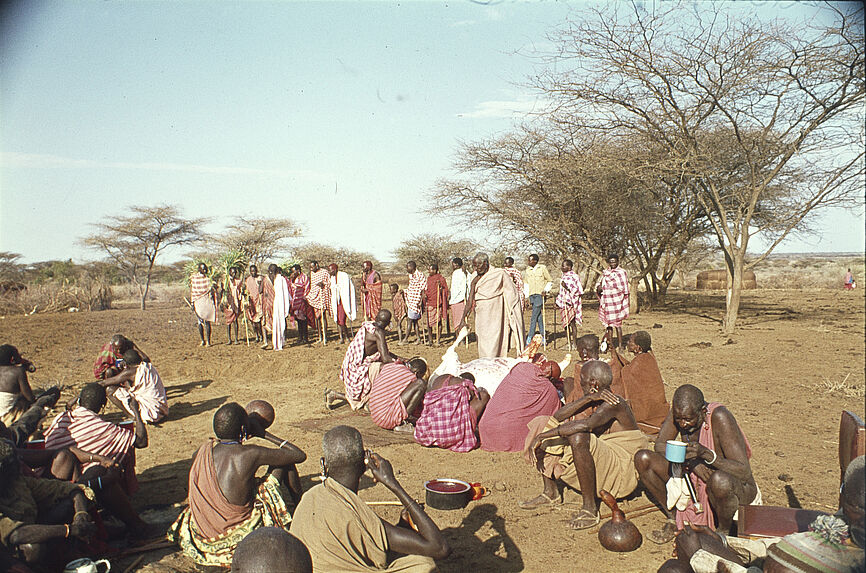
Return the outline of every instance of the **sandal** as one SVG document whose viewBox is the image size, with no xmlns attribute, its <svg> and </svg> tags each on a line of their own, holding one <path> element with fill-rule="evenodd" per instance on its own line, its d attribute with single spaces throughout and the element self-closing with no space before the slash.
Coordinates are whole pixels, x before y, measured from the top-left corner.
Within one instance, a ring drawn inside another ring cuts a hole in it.
<svg viewBox="0 0 866 573">
<path fill-rule="evenodd" d="M 594 514 L 589 510 L 585 508 L 580 509 L 572 520 L 568 522 L 568 526 L 572 529 L 579 530 L 587 529 L 599 524 L 600 520 L 600 515 L 599 511 Z"/>
<path fill-rule="evenodd" d="M 325 389 L 324 394 L 324 399 L 325 407 L 328 411 L 335 409 L 335 402 L 340 401 L 337 397 L 332 394 L 336 393 L 331 389 Z"/>
<path fill-rule="evenodd" d="M 676 536 L 677 530 L 676 522 L 671 519 L 667 519 L 661 529 L 651 531 L 647 536 L 648 539 L 654 543 L 661 545 L 666 544 L 673 540 Z"/>
<path fill-rule="evenodd" d="M 540 495 L 530 500 L 522 501 L 518 502 L 518 507 L 522 509 L 529 510 L 537 509 L 538 508 L 549 505 L 561 505 L 562 503 L 560 496 L 553 497 L 549 497 L 543 491 Z"/>
<path fill-rule="evenodd" d="M 411 422 L 407 421 L 393 428 L 393 432 L 404 433 L 414 433 L 415 427 Z"/>
</svg>

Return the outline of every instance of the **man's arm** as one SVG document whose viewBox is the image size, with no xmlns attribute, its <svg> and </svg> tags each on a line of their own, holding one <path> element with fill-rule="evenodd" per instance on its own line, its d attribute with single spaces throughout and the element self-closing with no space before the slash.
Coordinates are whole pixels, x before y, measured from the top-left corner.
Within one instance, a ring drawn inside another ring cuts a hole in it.
<svg viewBox="0 0 866 573">
<path fill-rule="evenodd" d="M 616 362 L 621 367 L 630 364 L 630 360 L 619 354 L 616 349 L 616 346 L 611 346 L 611 353 L 612 363 Z"/>
<path fill-rule="evenodd" d="M 99 381 L 97 383 L 104 387 L 115 386 L 120 386 L 126 383 L 134 382 L 136 369 L 130 368 L 126 368 L 115 375 Z"/>
<path fill-rule="evenodd" d="M 606 425 L 620 414 L 624 404 L 611 404 L 599 394 L 590 394 L 591 401 L 602 401 L 602 403 L 589 418 L 568 421 L 553 429 L 538 435 L 537 440 L 541 440 L 553 437 L 567 437 L 580 432 L 591 432 Z"/>
<path fill-rule="evenodd" d="M 87 539 L 94 533 L 95 527 L 87 512 L 87 500 L 82 491 L 77 487 L 71 494 L 75 511 L 74 517 L 71 524 L 47 525 L 32 524 L 19 526 L 9 535 L 8 540 L 10 546 L 14 546 L 31 543 L 39 543 L 58 538 L 75 537 L 82 539 Z"/>
<path fill-rule="evenodd" d="M 654 444 L 654 451 L 662 455 L 665 455 L 666 443 L 669 440 L 674 440 L 678 438 L 679 433 L 673 421 L 672 410 L 670 410 L 662 424 Z"/>
<path fill-rule="evenodd" d="M 141 449 L 148 447 L 148 439 L 147 430 L 144 422 L 141 417 L 137 401 L 134 396 L 130 394 L 129 401 L 129 405 L 134 417 L 135 431 L 135 435 L 134 448 Z"/>
<path fill-rule="evenodd" d="M 417 528 L 417 532 L 395 526 L 387 522 L 383 521 L 390 550 L 409 555 L 421 555 L 431 557 L 435 559 L 443 559 L 450 554 L 451 549 L 438 527 L 416 502 L 403 488 L 394 476 L 391 463 L 377 454 L 370 452 L 368 456 L 367 466 L 371 471 L 375 480 L 381 483 L 396 495 L 408 512 Z"/>
<path fill-rule="evenodd" d="M 573 416 L 582 410 L 593 401 L 600 399 L 597 394 L 587 394 L 563 406 L 553 414 L 554 418 L 561 422 Z"/>
<path fill-rule="evenodd" d="M 35 397 L 29 383 L 26 370 L 26 365 L 22 364 L 17 369 L 17 375 L 20 394 L 31 404 L 35 401 Z"/>
<path fill-rule="evenodd" d="M 377 349 L 381 357 L 381 362 L 385 364 L 393 362 L 395 358 L 390 352 L 388 348 L 385 335 L 384 330 L 378 328 L 373 332 L 376 339 Z"/>
<path fill-rule="evenodd" d="M 717 450 L 714 451 L 695 442 L 689 443 L 686 454 L 686 459 L 698 459 L 711 468 L 724 471 L 744 482 L 749 482 L 753 481 L 745 440 L 734 417 L 723 405 L 714 410 L 712 417 L 713 435 Z"/>
<path fill-rule="evenodd" d="M 306 453 L 301 449 L 285 440 L 281 440 L 269 433 L 262 439 L 266 439 L 278 447 L 276 448 L 271 448 L 255 445 L 250 445 L 244 446 L 254 451 L 254 461 L 257 468 L 266 465 L 280 467 L 302 463 L 306 460 Z"/>
</svg>

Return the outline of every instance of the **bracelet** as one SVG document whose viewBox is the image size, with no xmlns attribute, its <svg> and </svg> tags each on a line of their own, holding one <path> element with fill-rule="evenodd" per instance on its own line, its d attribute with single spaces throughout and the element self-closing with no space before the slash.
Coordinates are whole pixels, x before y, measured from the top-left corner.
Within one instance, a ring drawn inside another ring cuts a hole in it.
<svg viewBox="0 0 866 573">
<path fill-rule="evenodd" d="M 68 538 L 70 534 L 70 528 L 69 524 L 64 524 L 66 529 L 65 533 L 64 538 Z"/>
<path fill-rule="evenodd" d="M 89 512 L 85 511 L 78 511 L 74 513 L 73 520 L 80 514 L 84 514 L 84 515 L 89 517 Z"/>
<path fill-rule="evenodd" d="M 712 460 L 708 461 L 707 464 L 708 465 L 713 465 L 717 459 L 717 454 L 715 451 L 715 450 L 710 449 L 711 453 L 712 451 L 713 456 Z"/>
<path fill-rule="evenodd" d="M 277 447 L 281 448 L 286 444 L 288 443 L 288 440 L 283 440 L 281 444 Z"/>
<path fill-rule="evenodd" d="M 91 453 L 89 456 L 89 462 L 93 462 L 93 456 Z"/>
</svg>

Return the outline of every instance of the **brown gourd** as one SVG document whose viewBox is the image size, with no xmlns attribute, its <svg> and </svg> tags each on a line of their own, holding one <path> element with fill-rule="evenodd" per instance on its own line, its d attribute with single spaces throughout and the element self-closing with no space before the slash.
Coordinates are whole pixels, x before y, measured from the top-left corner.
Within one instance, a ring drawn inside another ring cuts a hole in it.
<svg viewBox="0 0 866 573">
<path fill-rule="evenodd" d="M 637 549 L 642 544 L 642 535 L 634 524 L 626 519 L 624 513 L 619 509 L 615 499 L 609 492 L 602 490 L 599 495 L 612 512 L 611 519 L 602 525 L 598 533 L 598 537 L 602 546 L 610 551 L 627 552 Z"/>
</svg>

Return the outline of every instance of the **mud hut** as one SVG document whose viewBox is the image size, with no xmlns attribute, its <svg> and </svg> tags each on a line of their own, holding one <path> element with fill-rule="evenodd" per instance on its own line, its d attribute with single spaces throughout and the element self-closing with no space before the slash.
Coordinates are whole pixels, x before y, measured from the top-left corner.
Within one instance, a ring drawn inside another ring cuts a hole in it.
<svg viewBox="0 0 866 573">
<path fill-rule="evenodd" d="M 728 288 L 727 279 L 727 272 L 724 270 L 701 271 L 697 276 L 696 287 L 697 290 L 725 290 Z M 743 290 L 757 289 L 756 274 L 752 271 L 746 270 L 743 276 Z"/>
</svg>

